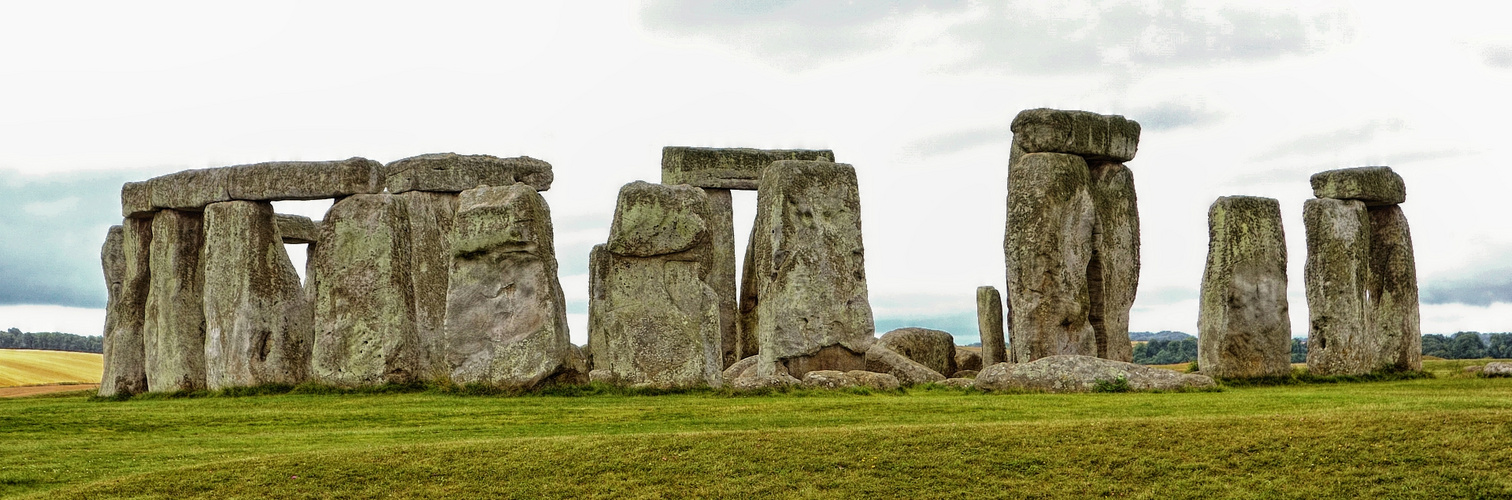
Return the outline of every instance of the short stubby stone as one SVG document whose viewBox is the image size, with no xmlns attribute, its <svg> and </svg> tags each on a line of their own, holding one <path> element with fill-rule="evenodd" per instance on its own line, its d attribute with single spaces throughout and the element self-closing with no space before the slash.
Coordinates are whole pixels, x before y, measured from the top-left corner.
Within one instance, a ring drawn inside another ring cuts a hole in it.
<svg viewBox="0 0 1512 500">
<path fill-rule="evenodd" d="M 984 366 L 1009 360 L 1004 329 L 1004 316 L 1002 308 L 1002 298 L 997 289 L 991 286 L 982 286 L 977 288 L 977 317 L 980 340 L 982 345 L 978 363 Z"/>
<path fill-rule="evenodd" d="M 685 184 L 706 188 L 749 190 L 757 189 L 763 172 L 771 163 L 781 160 L 802 160 L 834 162 L 834 153 L 829 150 L 769 150 L 746 148 L 716 148 L 667 146 L 663 148 L 662 163 L 662 184 Z"/>
<path fill-rule="evenodd" d="M 1287 375 L 1290 371 L 1291 327 L 1287 294 L 1287 253 L 1279 203 L 1276 199 L 1245 196 L 1220 197 L 1209 209 L 1209 247 L 1200 296 L 1198 361 L 1204 373 L 1217 378 L 1243 378 Z"/>
<path fill-rule="evenodd" d="M 1405 184 L 1402 178 L 1388 166 L 1371 166 L 1330 170 L 1311 175 L 1310 181 L 1315 197 L 1320 198 L 1359 200 L 1372 207 L 1405 203 Z"/>
<path fill-rule="evenodd" d="M 277 219 L 270 202 L 230 201 L 208 205 L 204 211 L 205 241 L 203 256 L 205 286 L 204 291 L 206 384 L 210 389 L 275 383 L 297 384 L 306 381 L 310 354 L 314 340 L 313 319 L 302 292 L 300 279 L 283 246 Z"/>
<path fill-rule="evenodd" d="M 1489 377 L 1512 377 L 1512 363 L 1506 362 L 1490 362 L 1483 366 L 1479 372 L 1482 376 Z"/>
<path fill-rule="evenodd" d="M 559 281 L 549 207 L 539 193 L 526 184 L 518 183 L 508 186 L 484 186 L 461 192 L 452 235 L 452 254 L 444 326 L 447 362 L 452 368 L 451 379 L 459 384 L 479 383 L 522 388 L 534 387 L 563 369 L 571 353 L 563 292 Z M 593 348 L 595 364 L 604 354 Z"/>
<path fill-rule="evenodd" d="M 621 187 L 606 249 L 616 254 L 633 257 L 650 257 L 684 252 L 698 245 L 710 244 L 708 199 L 701 189 L 684 185 L 669 186 L 636 181 Z"/>
<path fill-rule="evenodd" d="M 1020 363 L 1051 355 L 1070 354 L 1093 355 L 1097 353 L 1095 333 L 1089 316 L 1088 266 L 1093 252 L 1094 207 L 1088 189 L 1088 169 L 1085 161 L 1077 156 L 1055 153 L 1033 153 L 1023 155 L 1009 169 L 1009 195 L 1005 243 L 1012 359 Z"/>
<path fill-rule="evenodd" d="M 1382 348 L 1367 328 L 1367 286 L 1370 280 L 1371 220 L 1364 203 L 1356 200 L 1311 199 L 1305 201 L 1303 215 L 1306 232 L 1308 253 L 1304 276 L 1310 317 L 1307 361 L 1309 372 L 1319 375 L 1354 375 L 1368 373 L 1381 368 L 1379 354 Z"/>
<path fill-rule="evenodd" d="M 462 155 L 454 153 L 431 153 L 394 161 L 384 167 L 386 178 L 385 183 L 389 192 L 395 194 L 411 191 L 421 191 L 457 193 L 480 186 L 507 186 L 517 183 L 525 183 L 537 191 L 545 191 L 549 189 L 554 179 L 552 167 L 548 162 L 526 156 L 509 158 L 500 158 L 488 155 Z"/>
<path fill-rule="evenodd" d="M 201 256 L 204 239 L 203 216 L 199 213 L 167 209 L 158 212 L 153 219 L 151 253 L 151 285 L 145 309 L 144 337 L 147 382 L 150 391 L 159 392 L 204 389 L 206 385 L 204 301 L 203 296 L 204 277 Z"/>
<path fill-rule="evenodd" d="M 857 381 L 845 372 L 834 370 L 817 370 L 806 373 L 801 381 L 801 385 L 807 388 L 830 389 L 839 389 L 858 386 Z"/>
<path fill-rule="evenodd" d="M 744 375 L 749 371 L 754 375 L 755 367 L 760 360 L 759 356 L 752 355 L 737 362 L 724 369 L 721 376 L 724 385 L 728 386 L 732 384 L 735 379 Z"/>
<path fill-rule="evenodd" d="M 1128 333 L 1129 316 L 1137 292 L 1140 267 L 1140 229 L 1136 194 L 1131 170 L 1119 163 L 1097 163 L 1090 167 L 1089 188 L 1095 211 L 1093 231 L 1093 255 L 1088 264 L 1089 320 L 1093 327 L 1099 357 L 1122 361 L 1132 361 L 1132 346 Z"/>
<path fill-rule="evenodd" d="M 789 375 L 780 373 L 775 375 L 760 375 L 751 373 L 734 380 L 730 387 L 736 391 L 749 391 L 773 389 L 781 389 L 800 385 L 801 381 Z"/>
<path fill-rule="evenodd" d="M 103 333 L 103 372 L 98 394 L 103 397 L 137 394 L 148 390 L 145 368 L 145 349 L 143 332 L 146 300 L 150 289 L 150 252 L 152 219 L 126 219 L 123 225 L 112 227 L 102 248 L 102 261 L 107 287 L 106 320 Z"/>
<path fill-rule="evenodd" d="M 877 344 L 924 366 L 937 373 L 947 375 L 957 371 L 956 352 L 953 336 L 948 332 L 923 328 L 907 327 L 889 331 L 880 337 Z"/>
<path fill-rule="evenodd" d="M 902 385 L 912 385 L 943 381 L 946 377 L 924 365 L 913 361 L 901 355 L 882 345 L 878 344 L 867 350 L 865 355 L 866 371 L 885 373 L 895 376 Z"/>
<path fill-rule="evenodd" d="M 383 191 L 380 163 L 363 158 L 354 157 L 346 160 L 273 162 L 183 171 L 153 178 L 143 183 L 129 183 L 122 189 L 123 214 L 129 217 L 141 217 L 145 207 L 155 210 L 165 208 L 199 211 L 211 203 L 234 200 L 258 201 L 309 200 L 343 197 L 356 194 L 371 194 Z M 144 195 L 148 202 L 143 204 Z"/>
<path fill-rule="evenodd" d="M 1412 240 L 1407 220 L 1400 207 L 1393 205 L 1368 209 L 1371 222 L 1370 263 L 1370 280 L 1367 285 L 1369 324 L 1373 335 L 1379 343 L 1381 364 L 1395 370 L 1421 371 L 1421 326 L 1418 289 Z"/>
<path fill-rule="evenodd" d="M 859 387 L 864 387 L 876 390 L 895 390 L 901 387 L 899 379 L 891 374 L 860 370 L 852 370 L 845 373 L 856 381 Z"/>
<path fill-rule="evenodd" d="M 987 367 L 974 379 L 976 388 L 991 391 L 1014 390 L 1018 391 L 1069 392 L 1091 392 L 1100 384 L 1116 384 L 1122 379 L 1131 390 L 1182 390 L 1215 387 L 1214 379 L 1204 375 L 1188 374 L 1126 362 L 1104 359 L 1091 356 L 1056 355 L 1025 363 L 1001 363 Z"/>
<path fill-rule="evenodd" d="M 980 370 L 984 365 L 982 356 L 977 352 L 957 347 L 955 357 L 957 370 Z"/>
<path fill-rule="evenodd" d="M 1014 135 L 1014 144 L 1027 153 L 1059 153 L 1077 155 L 1090 160 L 1125 162 L 1132 160 L 1136 153 L 1141 130 L 1138 123 L 1118 115 L 1105 115 L 1084 111 L 1072 111 L 1041 108 L 1021 111 L 1012 121 L 1011 128 Z"/>
<path fill-rule="evenodd" d="M 317 222 L 307 217 L 288 214 L 275 214 L 275 227 L 283 244 L 311 244 L 317 242 L 319 230 Z"/>
</svg>

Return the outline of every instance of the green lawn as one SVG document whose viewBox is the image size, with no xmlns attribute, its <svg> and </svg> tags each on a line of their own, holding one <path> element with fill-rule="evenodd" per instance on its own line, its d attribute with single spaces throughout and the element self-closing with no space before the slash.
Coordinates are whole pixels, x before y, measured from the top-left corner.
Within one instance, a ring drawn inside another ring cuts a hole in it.
<svg viewBox="0 0 1512 500">
<path fill-rule="evenodd" d="M 948 389 L 919 389 L 897 394 L 801 393 L 747 397 L 708 393 L 653 396 L 501 397 L 419 393 L 363 395 L 304 395 L 95 401 L 81 395 L 0 400 L 0 495 L 57 498 L 144 497 L 484 497 L 611 498 L 730 497 L 924 498 L 1109 496 L 1142 498 L 1291 497 L 1512 498 L 1512 379 L 1471 378 L 1458 374 L 1465 362 L 1433 361 L 1438 378 L 1389 382 L 1230 388 L 1220 392 L 1051 395 L 995 395 Z"/>
</svg>

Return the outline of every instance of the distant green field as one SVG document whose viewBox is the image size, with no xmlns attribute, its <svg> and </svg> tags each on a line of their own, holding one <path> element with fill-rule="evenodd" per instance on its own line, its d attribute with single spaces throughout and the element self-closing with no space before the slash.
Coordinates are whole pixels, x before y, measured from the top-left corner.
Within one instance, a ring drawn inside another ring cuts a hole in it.
<svg viewBox="0 0 1512 500">
<path fill-rule="evenodd" d="M 1437 379 L 1225 389 L 1221 392 L 993 395 L 938 387 L 882 394 L 803 392 L 764 396 L 734 396 L 713 392 L 657 396 L 463 396 L 429 392 L 368 395 L 297 395 L 96 401 L 80 394 L 0 400 L 0 496 L 194 498 L 430 497 L 617 498 L 726 497 L 833 498 L 1055 498 L 1100 496 L 1142 498 L 1512 498 L 1512 380 L 1465 377 L 1459 367 L 1484 361 L 1436 361 L 1429 364 Z"/>
<path fill-rule="evenodd" d="M 103 367 L 103 355 L 92 353 L 34 350 L 0 349 L 0 387 L 64 383 L 98 383 L 102 375 Z"/>
</svg>

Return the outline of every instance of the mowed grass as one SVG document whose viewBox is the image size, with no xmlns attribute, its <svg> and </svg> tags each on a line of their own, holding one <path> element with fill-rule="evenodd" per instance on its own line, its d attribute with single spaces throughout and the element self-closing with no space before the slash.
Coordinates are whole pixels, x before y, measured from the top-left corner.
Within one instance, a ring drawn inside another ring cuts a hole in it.
<svg viewBox="0 0 1512 500">
<path fill-rule="evenodd" d="M 0 400 L 0 495 L 56 498 L 356 498 L 377 497 L 654 498 L 687 497 L 885 498 L 1005 497 L 1051 498 L 1098 496 L 1129 498 L 1289 497 L 1512 498 L 1512 380 L 1464 376 L 1461 362 L 1430 362 L 1438 378 L 1388 382 L 1311 384 L 1226 389 L 1220 392 L 1002 395 L 937 387 L 893 393 L 798 392 L 763 396 L 735 396 L 711 391 L 659 396 L 630 395 L 489 397 L 431 393 L 136 399 L 114 402 L 73 395 Z"/>
<path fill-rule="evenodd" d="M 0 349 L 0 387 L 5 387 L 65 383 L 99 383 L 103 370 L 103 358 L 101 354 L 89 353 L 36 350 Z"/>
</svg>

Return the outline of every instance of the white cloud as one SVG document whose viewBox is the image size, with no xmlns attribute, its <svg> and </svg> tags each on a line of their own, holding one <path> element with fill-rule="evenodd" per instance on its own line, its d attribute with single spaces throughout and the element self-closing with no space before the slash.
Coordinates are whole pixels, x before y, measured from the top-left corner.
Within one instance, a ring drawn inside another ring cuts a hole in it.
<svg viewBox="0 0 1512 500">
<path fill-rule="evenodd" d="M 60 332 L 91 336 L 99 336 L 103 334 L 106 313 L 105 309 L 69 307 L 52 305 L 0 305 L 0 329 L 16 328 L 26 332 Z"/>
</svg>

